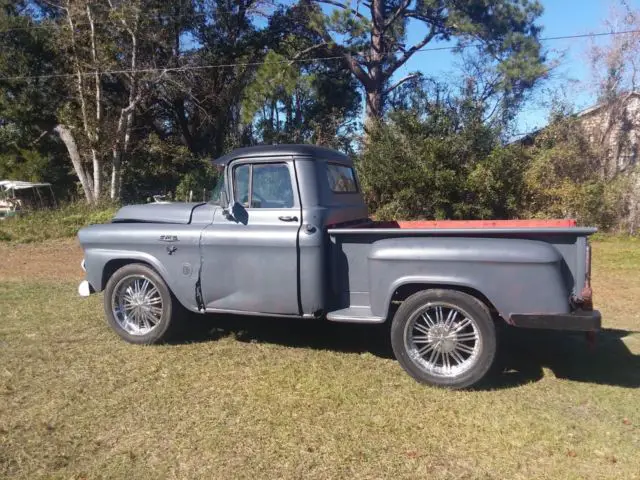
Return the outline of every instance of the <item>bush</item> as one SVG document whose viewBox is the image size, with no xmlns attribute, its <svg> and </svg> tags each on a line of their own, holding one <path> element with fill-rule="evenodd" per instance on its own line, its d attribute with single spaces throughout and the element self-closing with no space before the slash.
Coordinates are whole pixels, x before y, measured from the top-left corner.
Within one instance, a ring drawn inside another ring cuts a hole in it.
<svg viewBox="0 0 640 480">
<path fill-rule="evenodd" d="M 108 222 L 114 216 L 118 206 L 113 204 L 103 205 L 99 207 L 92 207 L 84 203 L 68 203 L 56 209 L 25 212 L 18 216 L 8 218 L 0 222 L 0 241 L 9 242 L 26 243 L 52 239 L 72 237 L 76 235 L 79 229 L 87 225 Z"/>
<path fill-rule="evenodd" d="M 532 146 L 527 153 L 528 167 L 524 177 L 526 193 L 524 215 L 540 218 L 556 217 L 567 218 L 575 218 L 580 224 L 596 226 L 604 230 L 620 229 L 628 216 L 626 197 L 630 191 L 630 176 L 619 174 L 611 178 L 605 178 L 602 172 L 603 154 L 592 147 L 577 120 L 568 116 L 556 119 L 535 138 Z"/>
<path fill-rule="evenodd" d="M 189 190 L 193 190 L 194 200 L 202 200 L 203 190 L 210 191 L 215 185 L 215 172 L 208 158 L 196 156 L 183 146 L 170 143 L 161 139 L 156 135 L 151 135 L 137 145 L 137 149 L 129 155 L 129 160 L 125 166 L 124 179 L 122 198 L 124 203 L 136 203 L 141 202 L 157 194 L 168 195 L 177 200 L 184 201 L 188 199 Z"/>
<path fill-rule="evenodd" d="M 461 118 L 456 110 L 435 109 L 425 119 L 411 111 L 394 112 L 386 124 L 376 126 L 370 130 L 365 150 L 357 162 L 358 170 L 365 198 L 373 214 L 380 219 L 462 219 L 511 218 L 518 215 L 522 198 L 524 162 L 518 147 L 501 147 L 497 132 L 483 124 L 477 117 Z"/>
<path fill-rule="evenodd" d="M 592 147 L 578 120 L 570 117 L 558 117 L 529 141 L 530 145 L 518 144 L 502 146 L 498 134 L 473 115 L 469 116 L 459 109 L 432 108 L 425 116 L 411 111 L 395 111 L 385 124 L 374 126 L 368 133 L 366 148 L 356 163 L 366 201 L 373 215 L 381 220 L 402 219 L 483 219 L 506 218 L 574 218 L 582 225 L 593 225 L 605 230 L 632 230 L 634 225 L 628 225 L 633 175 L 619 173 L 609 179 L 603 175 L 604 155 Z"/>
</svg>

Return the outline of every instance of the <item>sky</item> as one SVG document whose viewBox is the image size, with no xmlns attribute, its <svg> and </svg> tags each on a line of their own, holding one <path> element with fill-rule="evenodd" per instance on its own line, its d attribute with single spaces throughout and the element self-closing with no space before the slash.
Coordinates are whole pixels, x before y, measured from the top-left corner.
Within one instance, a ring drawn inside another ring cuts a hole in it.
<svg viewBox="0 0 640 480">
<path fill-rule="evenodd" d="M 591 40 L 583 39 L 561 40 L 544 42 L 543 46 L 548 50 L 552 57 L 560 59 L 560 63 L 538 93 L 526 103 L 516 121 L 515 132 L 522 134 L 533 131 L 545 125 L 548 117 L 548 108 L 543 105 L 548 90 L 555 90 L 565 85 L 570 93 L 569 98 L 578 111 L 595 103 L 595 95 L 588 86 L 590 71 L 586 56 Z M 605 31 L 604 22 L 610 11 L 610 5 L 616 0 L 541 0 L 545 11 L 537 23 L 543 27 L 541 37 L 551 37 L 600 32 Z M 410 72 L 418 71 L 441 78 L 456 71 L 456 60 L 454 55 L 446 50 L 434 52 L 419 52 L 401 69 L 396 74 L 396 78 L 400 78 Z M 408 36 L 409 42 L 417 42 L 424 32 L 418 25 L 410 25 Z M 631 8 L 640 8 L 640 0 L 627 0 Z M 597 41 L 606 43 L 606 38 Z"/>
</svg>

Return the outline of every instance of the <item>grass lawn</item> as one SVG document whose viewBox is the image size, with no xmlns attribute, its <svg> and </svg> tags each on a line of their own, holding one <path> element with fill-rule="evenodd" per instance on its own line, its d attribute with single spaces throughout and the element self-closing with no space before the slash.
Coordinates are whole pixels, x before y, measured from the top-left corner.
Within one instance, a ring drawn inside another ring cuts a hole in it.
<svg viewBox="0 0 640 480">
<path fill-rule="evenodd" d="M 384 327 L 223 317 L 194 318 L 184 337 L 169 345 L 146 347 L 127 345 L 108 329 L 103 319 L 101 295 L 82 300 L 76 296 L 81 251 L 69 240 L 27 245 L 0 244 L 0 478 L 354 478 L 610 478 L 623 479 L 640 478 L 640 318 L 636 303 L 640 296 L 640 241 L 611 239 L 594 242 L 594 286 L 596 306 L 604 313 L 604 328 L 595 351 L 589 351 L 582 335 L 526 331 L 507 333 L 503 373 L 485 390 L 454 392 L 421 386 L 403 372 L 391 355 Z"/>
</svg>

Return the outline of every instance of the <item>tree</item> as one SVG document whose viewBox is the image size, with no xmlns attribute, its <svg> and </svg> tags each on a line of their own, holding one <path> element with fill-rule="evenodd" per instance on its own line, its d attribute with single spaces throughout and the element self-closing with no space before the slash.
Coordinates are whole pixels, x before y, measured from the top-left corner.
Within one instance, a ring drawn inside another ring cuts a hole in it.
<svg viewBox="0 0 640 480">
<path fill-rule="evenodd" d="M 232 147 L 251 142 L 251 130 L 243 125 L 241 111 L 243 93 L 254 77 L 257 68 L 255 64 L 262 61 L 273 39 L 262 30 L 256 27 L 254 20 L 257 15 L 263 15 L 264 0 L 243 0 L 232 2 L 224 0 L 193 0 L 194 15 L 189 38 L 176 36 L 176 49 L 184 51 L 181 55 L 182 62 L 187 68 L 178 75 L 172 75 L 155 89 L 152 101 L 148 103 L 140 127 L 151 131 L 165 140 L 184 145 L 193 154 L 199 156 L 218 156 Z M 205 65 L 225 65 L 224 67 L 200 68 Z"/>
<path fill-rule="evenodd" d="M 55 123 L 56 112 L 60 105 L 64 90 L 59 79 L 36 79 L 30 82 L 6 79 L 16 75 L 50 75 L 56 73 L 56 58 L 50 42 L 50 36 L 46 29 L 28 29 L 31 2 L 0 0 L 0 37 L 2 44 L 0 51 L 0 142 L 0 178 L 7 178 L 34 181 L 49 181 L 58 195 L 65 195 L 70 191 L 74 194 L 73 177 L 69 171 L 68 162 L 64 157 L 64 149 L 56 139 L 47 134 Z"/>
<path fill-rule="evenodd" d="M 614 100 L 624 92 L 635 91 L 640 85 L 640 10 L 633 10 L 625 0 L 620 0 L 619 4 L 612 6 L 609 16 L 604 22 L 604 27 L 610 32 L 629 32 L 624 34 L 611 36 L 606 43 L 592 41 L 587 53 L 591 69 L 592 85 L 600 101 L 609 101 Z"/>
<path fill-rule="evenodd" d="M 361 100 L 357 90 L 357 81 L 337 62 L 323 62 L 307 61 L 308 57 L 313 55 L 317 44 L 322 41 L 318 34 L 307 28 L 309 21 L 309 11 L 296 6 L 279 10 L 272 15 L 265 35 L 272 47 L 265 58 L 264 64 L 259 67 L 252 81 L 243 92 L 242 113 L 243 123 L 254 126 L 256 139 L 265 143 L 312 143 L 350 151 L 355 133 Z"/>
<path fill-rule="evenodd" d="M 640 17 L 640 10 L 632 8 L 626 0 L 621 0 L 613 6 L 604 24 L 610 32 L 627 32 L 622 34 L 609 36 L 605 42 L 592 42 L 587 54 L 591 65 L 592 76 L 591 82 L 597 96 L 600 108 L 598 113 L 584 123 L 584 127 L 588 130 L 591 146 L 598 154 L 601 175 L 612 183 L 626 183 L 628 188 L 626 193 L 627 227 L 631 233 L 640 225 L 640 168 L 638 164 L 640 148 L 640 102 L 637 91 L 640 86 Z M 616 177 L 626 177 L 625 181 Z"/>
<path fill-rule="evenodd" d="M 59 4 L 59 22 L 67 27 L 59 30 L 56 44 L 62 57 L 66 59 L 70 74 L 67 89 L 73 95 L 60 114 L 60 122 L 55 128 L 66 146 L 88 200 L 92 203 L 98 202 L 104 191 L 103 180 L 110 173 L 109 195 L 112 200 L 119 200 L 122 183 L 122 163 L 131 146 L 131 133 L 137 108 L 154 87 L 163 80 L 167 72 L 163 67 L 170 65 L 178 53 L 171 48 L 173 29 L 169 28 L 162 11 L 157 10 L 151 15 L 143 15 L 143 11 L 155 7 L 156 3 L 140 0 L 120 5 L 111 0 L 98 3 L 87 0 L 65 0 Z M 86 162 L 82 162 L 82 157 L 91 159 L 91 169 L 85 168 Z M 105 172 L 105 163 L 109 165 L 110 172 Z"/>
<path fill-rule="evenodd" d="M 457 40 L 458 49 L 476 43 L 499 67 L 499 71 L 506 80 L 517 78 L 532 83 L 544 73 L 544 59 L 538 39 L 540 28 L 534 23 L 543 11 L 538 0 L 376 0 L 352 2 L 348 0 L 302 0 L 304 4 L 316 7 L 313 25 L 322 36 L 324 45 L 329 46 L 334 54 L 342 56 L 347 67 L 360 83 L 366 94 L 366 124 L 383 116 L 387 96 L 400 85 L 416 75 L 410 75 L 391 83 L 393 75 L 415 54 L 433 42 Z M 426 29 L 421 39 L 410 45 L 406 44 L 409 25 L 415 28 L 422 27 Z M 320 7 L 331 8 L 326 14 Z"/>
<path fill-rule="evenodd" d="M 9 108 L 5 112 L 6 121 L 18 122 L 30 103 L 41 104 L 42 108 L 34 125 L 44 133 L 56 133 L 65 146 L 73 168 L 88 202 L 96 204 L 106 192 L 114 200 L 120 199 L 122 166 L 131 148 L 133 127 L 137 110 L 150 93 L 166 76 L 165 67 L 175 66 L 179 53 L 172 49 L 174 36 L 182 24 L 182 17 L 171 16 L 165 3 L 148 0 L 129 2 L 74 0 L 34 0 L 23 2 L 8 9 L 10 21 L 25 27 L 8 32 L 13 48 L 3 53 L 0 66 L 8 79 L 2 82 L 6 92 L 3 98 Z"/>
</svg>

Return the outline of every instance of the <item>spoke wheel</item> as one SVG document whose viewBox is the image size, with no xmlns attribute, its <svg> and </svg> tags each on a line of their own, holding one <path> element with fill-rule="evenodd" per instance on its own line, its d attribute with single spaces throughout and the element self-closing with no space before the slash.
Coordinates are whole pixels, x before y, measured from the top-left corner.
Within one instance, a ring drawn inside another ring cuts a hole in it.
<svg viewBox="0 0 640 480">
<path fill-rule="evenodd" d="M 405 347 L 412 360 L 421 368 L 432 375 L 443 377 L 455 377 L 470 369 L 476 363 L 482 348 L 482 344 L 477 324 L 471 315 L 460 308 L 445 302 L 434 302 L 427 305 L 415 312 L 405 326 Z"/>
<path fill-rule="evenodd" d="M 155 329 L 161 322 L 163 310 L 163 300 L 157 286 L 149 278 L 139 275 L 129 275 L 120 280 L 116 286 L 112 298 L 112 309 L 113 315 L 119 325 L 123 330 L 132 335 L 146 335 Z"/>
<path fill-rule="evenodd" d="M 484 379 L 489 372 L 494 362 L 497 346 L 496 330 L 493 317 L 487 305 L 475 297 L 464 292 L 445 289 L 427 289 L 416 293 L 404 300 L 394 315 L 391 327 L 391 343 L 397 360 L 407 373 L 420 382 L 436 386 L 455 389 L 466 388 L 476 385 Z"/>
<path fill-rule="evenodd" d="M 104 308 L 108 323 L 117 334 L 128 342 L 138 344 L 152 344 L 164 342 L 175 333 L 184 320 L 184 310 L 172 294 L 164 280 L 158 273 L 147 265 L 136 263 L 132 263 L 123 266 L 114 272 L 109 279 L 105 288 L 104 301 Z"/>
</svg>

